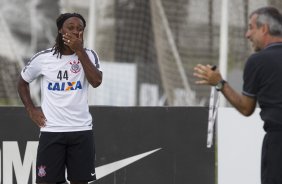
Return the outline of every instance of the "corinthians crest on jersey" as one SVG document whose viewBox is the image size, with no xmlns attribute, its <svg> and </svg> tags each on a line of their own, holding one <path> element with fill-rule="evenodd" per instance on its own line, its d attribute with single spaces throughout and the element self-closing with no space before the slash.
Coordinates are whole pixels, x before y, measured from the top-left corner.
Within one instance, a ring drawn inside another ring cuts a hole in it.
<svg viewBox="0 0 282 184">
<path fill-rule="evenodd" d="M 72 73 L 76 73 L 80 72 L 81 68 L 79 59 L 78 61 L 71 61 L 69 62 L 71 66 L 70 72 L 71 71 Z"/>
</svg>

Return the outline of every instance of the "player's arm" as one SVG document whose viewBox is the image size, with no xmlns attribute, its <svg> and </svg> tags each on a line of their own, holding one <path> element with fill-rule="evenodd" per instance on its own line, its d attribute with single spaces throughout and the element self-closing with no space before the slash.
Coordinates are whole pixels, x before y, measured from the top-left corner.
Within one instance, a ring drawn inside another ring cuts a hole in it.
<svg viewBox="0 0 282 184">
<path fill-rule="evenodd" d="M 79 60 L 80 60 L 85 73 L 86 77 L 88 81 L 94 88 L 99 86 L 102 82 L 102 72 L 97 69 L 91 61 L 88 56 L 88 55 L 84 49 L 80 49 L 75 51 L 78 56 Z"/>
<path fill-rule="evenodd" d="M 44 127 L 46 119 L 42 111 L 36 107 L 35 106 L 31 98 L 30 93 L 29 83 L 24 80 L 20 74 L 17 85 L 18 93 L 22 101 L 29 116 L 32 120 L 34 122 L 40 127 Z"/>
<path fill-rule="evenodd" d="M 241 113 L 246 116 L 247 116 L 251 115 L 254 111 L 256 106 L 256 99 L 251 97 L 246 96 L 237 92 L 227 83 L 225 83 L 221 91 L 222 93 L 229 102 Z M 219 83 L 222 79 L 222 77 L 218 70 L 213 71 L 210 65 L 206 65 L 206 66 L 199 64 L 194 68 L 194 76 L 200 79 L 196 81 L 196 84 L 209 85 L 214 86 Z"/>
<path fill-rule="evenodd" d="M 91 61 L 83 47 L 83 32 L 82 30 L 79 34 L 78 38 L 77 38 L 73 35 L 67 34 L 63 35 L 63 39 L 65 43 L 65 45 L 69 46 L 77 55 L 82 65 L 86 77 L 88 81 L 94 88 L 99 86 L 102 82 L 102 72 L 97 69 Z M 73 40 L 70 42 L 68 42 L 68 40 Z"/>
</svg>

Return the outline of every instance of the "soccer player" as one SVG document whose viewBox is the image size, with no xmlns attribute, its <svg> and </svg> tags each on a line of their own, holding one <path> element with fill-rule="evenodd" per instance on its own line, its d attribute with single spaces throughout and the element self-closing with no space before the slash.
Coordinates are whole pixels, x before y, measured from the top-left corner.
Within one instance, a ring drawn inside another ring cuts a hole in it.
<svg viewBox="0 0 282 184">
<path fill-rule="evenodd" d="M 40 129 L 40 135 L 37 155 L 36 172 L 36 183 L 41 184 L 63 183 L 66 181 L 65 174 L 65 170 L 67 170 L 67 179 L 73 184 L 84 184 L 96 179 L 94 162 L 95 156 L 95 150 L 92 126 L 92 120 L 87 101 L 89 83 L 95 88 L 101 84 L 102 80 L 102 74 L 98 57 L 94 51 L 83 47 L 83 33 L 86 26 L 85 20 L 80 14 L 74 13 L 64 13 L 59 16 L 56 21 L 58 32 L 55 45 L 51 48 L 40 52 L 34 55 L 23 69 L 18 81 L 18 92 L 21 99 L 29 116 L 32 120 Z M 41 76 L 41 109 L 36 107 L 32 101 L 29 87 L 29 83 Z"/>
<path fill-rule="evenodd" d="M 237 93 L 222 77 L 218 71 L 212 71 L 209 65 L 204 66 L 200 64 L 194 68 L 195 72 L 194 74 L 199 80 L 195 82 L 198 84 L 208 84 L 216 87 L 239 112 L 246 116 L 250 116 L 254 112 L 257 101 L 261 109 L 260 115 L 264 123 L 264 129 L 266 132 L 262 147 L 261 172 L 261 184 L 275 184 L 282 183 L 282 16 L 276 8 L 272 7 L 262 7 L 252 12 L 249 17 L 248 29 L 245 36 L 252 44 L 253 49 L 256 53 L 252 54 L 248 59 L 245 65 L 243 77 L 243 89 L 242 94 Z"/>
</svg>

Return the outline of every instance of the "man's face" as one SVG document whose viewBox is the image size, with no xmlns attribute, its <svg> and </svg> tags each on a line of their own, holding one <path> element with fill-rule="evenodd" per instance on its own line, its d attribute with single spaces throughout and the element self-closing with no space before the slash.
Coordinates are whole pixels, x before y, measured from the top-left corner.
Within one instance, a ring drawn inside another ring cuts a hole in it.
<svg viewBox="0 0 282 184">
<path fill-rule="evenodd" d="M 79 38 L 79 33 L 84 31 L 84 27 L 83 23 L 81 19 L 77 17 L 72 17 L 68 18 L 63 24 L 63 27 L 61 29 L 61 33 L 64 34 L 69 33 L 67 34 L 73 35 L 77 38 Z M 82 33 L 82 37 L 83 39 L 83 35 Z"/>
<path fill-rule="evenodd" d="M 246 38 L 251 42 L 252 46 L 252 47 L 256 52 L 262 50 L 264 46 L 263 43 L 263 30 L 262 26 L 258 28 L 256 24 L 257 16 L 257 14 L 253 14 L 249 20 L 248 29 L 245 35 Z"/>
</svg>

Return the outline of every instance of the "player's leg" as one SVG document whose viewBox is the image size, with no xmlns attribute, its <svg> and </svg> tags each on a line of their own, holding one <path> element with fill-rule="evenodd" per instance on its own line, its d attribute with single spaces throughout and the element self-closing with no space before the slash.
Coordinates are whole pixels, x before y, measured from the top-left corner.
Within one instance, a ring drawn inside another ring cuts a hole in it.
<svg viewBox="0 0 282 184">
<path fill-rule="evenodd" d="M 86 131 L 70 132 L 68 138 L 69 144 L 67 149 L 66 160 L 68 179 L 71 183 L 72 184 L 81 184 L 86 183 L 90 181 L 96 180 L 95 165 L 95 152 L 94 139 L 93 132 L 91 129 L 90 131 Z"/>
<path fill-rule="evenodd" d="M 37 152 L 36 173 L 36 184 L 41 184 L 64 183 L 66 181 L 65 176 L 65 157 L 66 153 L 65 144 L 65 138 L 63 134 L 64 133 L 50 132 L 41 132 L 41 134 L 39 140 L 39 144 Z"/>
</svg>

